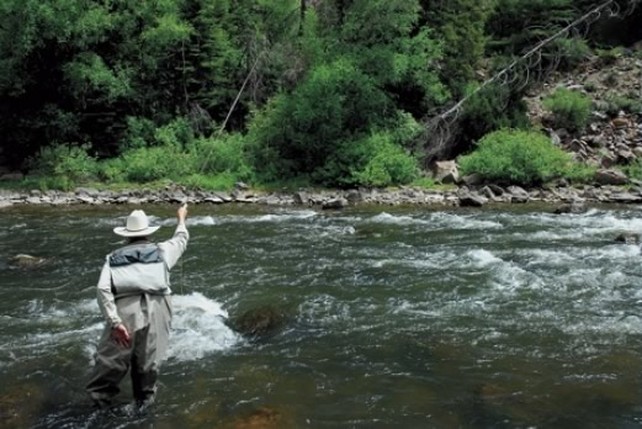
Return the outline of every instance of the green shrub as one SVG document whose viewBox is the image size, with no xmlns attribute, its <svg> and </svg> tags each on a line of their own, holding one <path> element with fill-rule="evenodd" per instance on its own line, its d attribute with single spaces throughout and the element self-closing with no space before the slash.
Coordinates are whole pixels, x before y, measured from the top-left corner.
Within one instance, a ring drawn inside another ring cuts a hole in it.
<svg viewBox="0 0 642 429">
<path fill-rule="evenodd" d="M 55 144 L 41 148 L 37 156 L 30 161 L 30 172 L 35 175 L 48 178 L 50 181 L 55 178 L 55 181 L 49 183 L 52 187 L 63 187 L 70 188 L 76 183 L 83 182 L 95 178 L 98 168 L 97 160 L 88 154 L 89 145 Z"/>
<path fill-rule="evenodd" d="M 250 165 L 247 146 L 245 138 L 240 134 L 225 134 L 217 138 L 203 138 L 195 140 L 188 148 L 198 172 L 203 174 L 214 175 L 225 173 L 235 176 L 239 180 L 247 181 L 253 179 L 253 171 Z"/>
<path fill-rule="evenodd" d="M 596 49 L 596 53 L 600 61 L 604 65 L 613 65 L 619 58 L 623 57 L 625 53 L 624 48 L 620 47 L 614 47 L 609 49 Z"/>
<path fill-rule="evenodd" d="M 164 146 L 175 146 L 178 148 L 184 148 L 194 140 L 194 133 L 188 120 L 182 117 L 178 117 L 167 124 L 156 129 L 154 133 L 154 141 L 155 145 Z"/>
<path fill-rule="evenodd" d="M 179 117 L 160 127 L 156 126 L 152 120 L 146 118 L 136 117 L 127 117 L 127 129 L 119 145 L 121 153 L 129 150 L 155 146 L 175 146 L 182 149 L 194 140 L 194 133 L 188 120 L 182 117 Z"/>
<path fill-rule="evenodd" d="M 465 142 L 476 141 L 488 133 L 503 128 L 523 128 L 528 126 L 529 122 L 526 113 L 526 106 L 522 99 L 521 95 L 513 93 L 508 85 L 492 84 L 477 90 L 476 86 L 469 86 L 467 93 L 473 94 L 469 100 L 463 105 L 464 109 L 460 122 L 459 131 L 462 135 L 461 140 Z"/>
<path fill-rule="evenodd" d="M 621 112 L 632 114 L 642 114 L 642 98 L 634 98 L 616 94 L 609 94 L 606 98 L 606 113 L 611 116 L 617 116 Z"/>
<path fill-rule="evenodd" d="M 343 58 L 330 63 L 318 66 L 311 71 L 306 79 L 290 94 L 282 94 L 272 99 L 264 109 L 255 116 L 250 127 L 250 139 L 256 143 L 256 170 L 271 180 L 289 179 L 299 175 L 328 178 L 328 164 L 342 149 L 343 142 L 349 141 L 367 133 L 376 125 L 382 125 L 396 114 L 391 101 L 374 80 L 355 66 L 350 60 Z"/>
<path fill-rule="evenodd" d="M 553 47 L 557 49 L 559 57 L 559 66 L 561 70 L 570 70 L 576 67 L 587 59 L 588 59 L 591 54 L 591 50 L 586 41 L 581 38 L 559 38 L 554 40 Z"/>
<path fill-rule="evenodd" d="M 124 182 L 126 178 L 125 164 L 122 158 L 113 158 L 104 160 L 99 163 L 98 170 L 97 174 L 99 179 L 108 183 L 117 183 Z"/>
<path fill-rule="evenodd" d="M 548 137 L 538 132 L 504 129 L 489 134 L 480 140 L 478 147 L 474 152 L 461 158 L 460 163 L 462 175 L 477 173 L 486 180 L 521 185 L 538 185 L 544 182 L 557 177 L 563 177 L 572 163 L 570 155 L 553 145 Z"/>
<path fill-rule="evenodd" d="M 127 117 L 126 120 L 127 127 L 119 145 L 120 152 L 124 152 L 128 150 L 146 147 L 154 141 L 154 133 L 156 126 L 152 120 L 146 118 L 136 117 Z"/>
<path fill-rule="evenodd" d="M 564 88 L 559 88 L 551 95 L 543 100 L 544 107 L 552 112 L 556 128 L 565 128 L 571 131 L 577 131 L 581 130 L 587 125 L 591 111 L 592 100 L 587 96 Z"/>
<path fill-rule="evenodd" d="M 341 150 L 336 153 L 323 168 L 318 170 L 312 178 L 315 182 L 331 186 L 355 186 L 359 185 L 381 187 L 411 183 L 418 175 L 418 163 L 416 159 L 407 153 L 402 147 L 395 143 L 393 135 L 388 132 L 378 132 L 357 140 L 344 142 Z"/>
<path fill-rule="evenodd" d="M 595 176 L 596 170 L 597 172 L 597 167 L 579 163 L 570 163 L 567 168 L 562 174 L 563 177 L 569 180 L 574 183 L 586 183 L 591 181 Z"/>
<path fill-rule="evenodd" d="M 186 153 L 173 146 L 159 146 L 155 147 L 134 149 L 126 152 L 122 155 L 122 159 L 124 175 L 125 180 L 141 183 L 149 182 L 161 179 L 177 179 L 190 174 L 195 170 L 193 163 L 193 159 Z"/>
<path fill-rule="evenodd" d="M 632 179 L 638 180 L 642 180 L 642 160 L 638 159 L 637 159 L 629 165 L 624 167 L 624 171 L 627 176 Z"/>
</svg>

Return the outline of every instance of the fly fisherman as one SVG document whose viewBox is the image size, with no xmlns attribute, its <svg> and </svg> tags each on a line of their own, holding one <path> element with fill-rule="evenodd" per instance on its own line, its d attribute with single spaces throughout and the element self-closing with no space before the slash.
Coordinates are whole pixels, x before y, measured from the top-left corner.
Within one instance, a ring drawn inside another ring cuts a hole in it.
<svg viewBox="0 0 642 429">
<path fill-rule="evenodd" d="M 148 216 L 141 210 L 135 210 L 128 216 L 125 227 L 113 228 L 116 234 L 127 238 L 127 245 L 107 255 L 97 286 L 98 302 L 107 325 L 98 344 L 94 370 L 85 389 L 98 407 L 109 406 L 113 397 L 119 393 L 119 384 L 130 368 L 134 399 L 139 407 L 153 402 L 160 365 L 167 352 L 172 310 L 169 272 L 186 249 L 189 237 L 185 222 L 187 215 L 187 205 L 182 205 L 177 212 L 178 224 L 172 238 L 158 244 L 149 241 L 149 236 L 157 230 L 159 226 L 149 226 Z"/>
</svg>

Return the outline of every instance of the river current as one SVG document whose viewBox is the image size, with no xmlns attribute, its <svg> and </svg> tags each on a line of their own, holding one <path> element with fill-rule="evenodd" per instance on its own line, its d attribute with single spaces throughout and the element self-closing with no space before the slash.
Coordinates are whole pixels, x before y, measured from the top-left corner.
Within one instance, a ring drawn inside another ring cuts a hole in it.
<svg viewBox="0 0 642 429">
<path fill-rule="evenodd" d="M 623 232 L 642 233 L 642 210 L 636 206 L 590 208 L 586 213 L 557 215 L 548 206 L 506 206 L 481 210 L 377 207 L 354 208 L 336 212 L 309 209 L 226 205 L 190 207 L 188 222 L 191 238 L 186 254 L 172 272 L 174 314 L 170 353 L 162 369 L 156 404 L 141 413 L 130 407 L 131 389 L 127 379 L 122 383 L 121 407 L 108 412 L 93 410 L 83 391 L 103 324 L 95 298 L 95 286 L 105 254 L 122 244 L 112 229 L 123 224 L 132 207 L 14 207 L 0 212 L 0 419 L 6 427 L 59 428 L 458 428 L 633 428 L 642 426 L 642 256 L 638 245 L 617 243 L 614 238 Z M 225 320 L 265 305 L 287 314 L 285 325 L 271 336 L 252 340 L 233 331 Z M 159 241 L 170 237 L 175 225 L 174 206 L 146 206 L 145 210 L 161 228 L 153 237 Z M 29 254 L 46 260 L 35 268 L 17 268 L 8 262 L 15 254 Z"/>
</svg>

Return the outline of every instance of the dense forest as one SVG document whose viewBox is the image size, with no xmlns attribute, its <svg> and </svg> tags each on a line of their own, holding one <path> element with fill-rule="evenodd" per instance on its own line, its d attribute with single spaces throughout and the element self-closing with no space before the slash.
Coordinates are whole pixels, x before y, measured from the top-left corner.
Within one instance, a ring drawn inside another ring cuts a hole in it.
<svg viewBox="0 0 642 429">
<path fill-rule="evenodd" d="M 540 140 L 541 132 L 528 123 L 523 97 L 552 73 L 571 70 L 591 55 L 610 55 L 642 41 L 642 7 L 637 0 L 157 0 L 0 0 L 0 131 L 3 141 L 0 153 L 2 168 L 27 172 L 46 188 L 69 188 L 83 182 L 144 183 L 167 180 L 194 187 L 228 187 L 240 180 L 254 184 L 294 184 L 346 187 L 408 184 L 418 180 L 432 161 L 470 154 L 480 142 L 502 140 L 525 142 L 549 166 L 559 162 L 559 168 L 546 174 L 580 177 L 579 169 Z M 581 127 L 582 94 L 560 93 L 552 104 L 565 107 L 570 128 Z M 484 159 L 479 157 L 463 163 L 470 171 L 484 171 Z M 524 181 L 544 180 L 549 176 L 535 174 Z"/>
</svg>

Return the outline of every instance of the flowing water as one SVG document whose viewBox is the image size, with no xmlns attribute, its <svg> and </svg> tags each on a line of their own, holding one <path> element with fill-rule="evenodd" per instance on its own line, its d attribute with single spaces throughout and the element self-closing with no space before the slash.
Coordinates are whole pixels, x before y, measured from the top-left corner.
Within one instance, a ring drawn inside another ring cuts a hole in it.
<svg viewBox="0 0 642 429">
<path fill-rule="evenodd" d="M 172 273 L 175 312 L 170 354 L 162 370 L 157 402 L 142 413 L 130 408 L 131 388 L 125 379 L 119 399 L 125 405 L 110 411 L 94 411 L 83 391 L 102 324 L 95 298 L 95 285 L 105 254 L 121 244 L 111 229 L 122 224 L 131 207 L 73 208 L 14 208 L 0 212 L 0 420 L 7 427 L 62 428 L 309 428 L 495 428 L 499 427 L 630 428 L 642 426 L 642 273 L 640 247 L 615 242 L 615 236 L 624 231 L 642 232 L 642 212 L 639 207 L 597 207 L 578 215 L 553 215 L 550 207 L 527 206 L 478 210 L 374 207 L 326 213 L 309 209 L 218 206 L 191 206 L 188 226 L 192 237 L 187 252 Z M 261 306 L 270 306 L 288 315 L 284 328 L 264 339 L 248 339 L 232 331 L 224 321 Z M 144 208 L 163 227 L 154 237 L 161 240 L 172 236 L 175 207 L 151 206 Z M 11 256 L 23 253 L 47 259 L 35 268 L 17 268 L 8 263 Z"/>
</svg>

